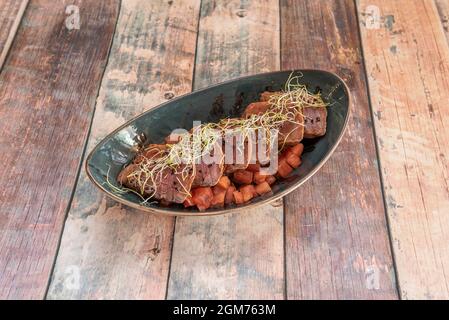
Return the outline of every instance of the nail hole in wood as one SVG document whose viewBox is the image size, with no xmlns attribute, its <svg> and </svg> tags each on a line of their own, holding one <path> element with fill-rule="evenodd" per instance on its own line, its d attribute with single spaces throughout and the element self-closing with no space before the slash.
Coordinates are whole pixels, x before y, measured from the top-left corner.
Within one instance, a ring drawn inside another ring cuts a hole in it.
<svg viewBox="0 0 449 320">
<path fill-rule="evenodd" d="M 240 9 L 236 11 L 236 15 L 241 18 L 245 17 L 247 14 L 247 10 L 243 9 Z"/>
<path fill-rule="evenodd" d="M 169 100 L 173 98 L 175 97 L 173 96 L 175 96 L 173 92 L 168 92 L 164 94 L 165 99 Z"/>
</svg>

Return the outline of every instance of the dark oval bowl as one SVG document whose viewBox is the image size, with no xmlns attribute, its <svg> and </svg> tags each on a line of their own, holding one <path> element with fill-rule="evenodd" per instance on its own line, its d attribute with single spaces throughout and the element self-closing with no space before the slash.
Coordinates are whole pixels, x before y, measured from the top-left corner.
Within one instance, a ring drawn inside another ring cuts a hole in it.
<svg viewBox="0 0 449 320">
<path fill-rule="evenodd" d="M 282 197 L 296 189 L 319 170 L 333 152 L 342 138 L 350 114 L 350 97 L 348 88 L 342 79 L 330 72 L 315 70 L 296 70 L 295 74 L 302 73 L 301 83 L 306 85 L 310 91 L 320 90 L 325 101 L 332 105 L 328 107 L 327 134 L 319 139 L 302 141 L 306 147 L 302 159 L 302 165 L 293 172 L 289 178 L 276 182 L 273 186 L 273 193 L 267 196 L 258 197 L 243 205 L 228 207 L 224 209 L 212 209 L 202 212 L 177 205 L 169 207 L 161 207 L 157 203 L 141 205 L 142 200 L 133 193 L 122 194 L 116 193 L 110 185 L 119 186 L 116 178 L 121 169 L 134 158 L 139 143 L 162 143 L 173 129 L 181 128 L 190 129 L 193 125 L 193 121 L 215 122 L 224 117 L 234 117 L 240 115 L 248 104 L 258 99 L 260 93 L 267 90 L 281 90 L 292 71 L 273 72 L 244 77 L 222 83 L 178 97 L 154 108 L 129 121 L 111 133 L 96 146 L 89 155 L 86 162 L 86 171 L 92 182 L 109 196 L 119 202 L 144 211 L 183 216 L 199 216 L 223 214 L 250 208 L 271 202 Z"/>
</svg>

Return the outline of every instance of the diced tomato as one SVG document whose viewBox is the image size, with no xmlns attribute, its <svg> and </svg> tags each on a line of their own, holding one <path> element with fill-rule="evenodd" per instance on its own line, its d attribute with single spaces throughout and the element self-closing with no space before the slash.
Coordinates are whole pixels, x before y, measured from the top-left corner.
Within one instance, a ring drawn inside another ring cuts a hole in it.
<svg viewBox="0 0 449 320">
<path fill-rule="evenodd" d="M 240 204 L 244 203 L 243 194 L 239 191 L 234 191 L 233 194 L 235 204 Z"/>
<path fill-rule="evenodd" d="M 257 195 L 257 193 L 253 185 L 245 185 L 241 187 L 239 189 L 243 196 L 243 201 L 246 202 L 250 201 L 253 197 Z"/>
<path fill-rule="evenodd" d="M 285 158 L 287 162 L 291 167 L 296 168 L 301 164 L 301 160 L 299 156 L 298 156 L 292 152 L 288 151 L 286 155 L 286 158 Z"/>
<path fill-rule="evenodd" d="M 215 208 L 218 207 L 224 207 L 226 192 L 226 190 L 224 190 L 220 193 L 215 194 L 211 202 L 211 206 Z"/>
<path fill-rule="evenodd" d="M 226 191 L 225 200 L 225 204 L 229 204 L 233 202 L 234 199 L 233 194 L 236 189 L 232 184 Z"/>
<path fill-rule="evenodd" d="M 304 149 L 304 145 L 301 143 L 298 144 L 294 146 L 289 149 L 291 151 L 296 155 L 299 157 L 302 155 Z"/>
<path fill-rule="evenodd" d="M 261 195 L 271 192 L 271 188 L 269 184 L 265 181 L 255 186 L 255 189 L 258 194 Z"/>
<path fill-rule="evenodd" d="M 252 182 L 253 178 L 253 173 L 249 171 L 243 170 L 237 170 L 237 171 L 233 173 L 233 181 L 238 184 L 249 184 Z"/>
<path fill-rule="evenodd" d="M 255 172 L 253 176 L 253 181 L 255 184 L 259 184 L 266 180 L 267 175 L 264 175 L 259 172 Z"/>
<path fill-rule="evenodd" d="M 212 189 L 209 187 L 200 187 L 192 190 L 192 195 L 193 201 L 201 212 L 209 208 L 214 195 L 213 194 Z"/>
<path fill-rule="evenodd" d="M 222 187 L 215 185 L 217 186 L 212 187 L 213 194 L 215 195 L 220 193 L 224 191 L 225 191 L 227 190 L 222 188 Z"/>
<path fill-rule="evenodd" d="M 222 188 L 223 190 L 227 190 L 231 183 L 230 179 L 226 176 L 222 176 L 219 180 L 216 186 Z"/>
<path fill-rule="evenodd" d="M 287 162 L 285 158 L 280 158 L 279 161 L 278 166 L 278 170 L 277 174 L 281 177 L 283 178 L 287 178 L 289 174 L 293 171 L 293 169 Z"/>
</svg>

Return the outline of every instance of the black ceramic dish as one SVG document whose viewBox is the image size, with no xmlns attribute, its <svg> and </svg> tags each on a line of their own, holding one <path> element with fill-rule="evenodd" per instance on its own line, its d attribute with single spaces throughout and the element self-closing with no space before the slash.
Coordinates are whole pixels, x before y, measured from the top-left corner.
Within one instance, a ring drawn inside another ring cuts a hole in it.
<svg viewBox="0 0 449 320">
<path fill-rule="evenodd" d="M 239 116 L 248 104 L 258 100 L 260 93 L 267 90 L 273 91 L 282 89 L 292 71 L 273 72 L 244 77 L 222 83 L 185 95 L 162 104 L 134 118 L 115 130 L 100 142 L 89 155 L 86 162 L 86 171 L 92 182 L 109 196 L 121 203 L 141 210 L 172 215 L 188 215 L 199 216 L 221 214 L 246 209 L 273 201 L 293 191 L 319 170 L 336 148 L 342 137 L 348 121 L 350 110 L 350 97 L 348 88 L 341 78 L 332 73 L 316 70 L 297 70 L 294 75 L 302 74 L 301 83 L 306 85 L 310 91 L 320 90 L 325 101 L 329 103 L 326 135 L 320 139 L 303 141 L 307 150 L 302 157 L 302 165 L 293 172 L 288 179 L 277 181 L 272 187 L 273 193 L 267 196 L 257 197 L 244 205 L 232 206 L 222 209 L 209 209 L 203 212 L 190 208 L 185 209 L 181 204 L 168 207 L 161 207 L 157 203 L 142 205 L 142 199 L 132 193 L 121 194 L 114 191 L 107 182 L 107 176 L 110 183 L 118 187 L 116 178 L 123 166 L 133 160 L 138 144 L 160 143 L 175 129 L 180 128 L 191 129 L 193 121 L 216 122 L 222 118 Z"/>
</svg>

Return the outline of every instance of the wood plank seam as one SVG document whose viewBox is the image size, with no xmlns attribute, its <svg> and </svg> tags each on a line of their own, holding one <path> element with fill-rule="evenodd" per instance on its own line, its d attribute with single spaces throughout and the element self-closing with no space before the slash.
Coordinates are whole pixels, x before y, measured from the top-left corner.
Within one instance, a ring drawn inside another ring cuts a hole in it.
<svg viewBox="0 0 449 320">
<path fill-rule="evenodd" d="M 1 73 L 4 63 L 6 60 L 14 39 L 27 7 L 29 2 L 29 0 L 22 0 L 22 2 L 18 11 L 15 19 L 13 23 L 9 32 L 9 34 L 5 42 L 4 46 L 0 55 L 0 71 Z"/>
<path fill-rule="evenodd" d="M 195 83 L 196 79 L 195 78 L 197 71 L 197 65 L 196 61 L 198 53 L 198 49 L 199 33 L 201 22 L 201 12 L 203 4 L 203 0 L 199 0 L 199 9 L 198 14 L 197 29 L 197 33 L 195 43 L 195 52 L 194 61 L 192 81 L 191 91 L 193 92 L 195 89 Z M 176 225 L 176 220 L 175 223 Z"/>
<path fill-rule="evenodd" d="M 382 161 L 380 155 L 378 139 L 374 139 L 374 144 L 376 153 L 377 161 L 377 169 L 379 173 L 382 197 L 383 201 L 384 208 L 384 212 L 388 230 L 388 235 L 390 250 L 392 257 L 392 262 L 396 279 L 395 283 L 398 297 L 402 300 L 401 294 L 399 278 L 396 261 L 395 251 L 394 250 L 390 224 L 391 222 L 387 212 L 387 203 L 385 191 L 384 180 L 382 169 Z M 363 75 L 365 79 L 368 98 L 368 104 L 370 112 L 371 121 L 374 123 L 374 116 L 373 105 L 370 86 L 368 79 L 368 72 L 366 66 L 365 58 L 365 54 L 363 48 L 363 39 L 361 33 L 361 27 L 360 18 L 358 13 L 360 9 L 357 0 L 352 0 L 354 1 L 355 15 L 357 23 L 357 30 L 358 36 L 361 46 L 361 51 L 362 61 L 361 61 L 364 73 Z M 376 129 L 374 125 L 372 127 L 373 136 L 377 137 Z"/>
<path fill-rule="evenodd" d="M 59 236 L 56 253 L 55 254 L 49 278 L 47 284 L 44 296 L 44 299 L 47 299 L 48 294 L 56 263 L 59 252 L 63 234 L 66 225 L 68 214 L 72 205 L 72 201 L 73 201 L 80 176 L 87 150 L 89 140 L 91 133 L 93 121 L 100 92 L 101 88 L 101 84 L 105 75 L 107 68 L 109 64 L 109 59 L 111 52 L 113 41 L 117 27 L 121 9 L 121 2 L 124 0 L 118 0 L 117 17 L 114 25 L 114 29 L 111 38 L 106 59 L 106 63 L 103 69 L 102 74 L 100 78 L 94 105 L 91 118 L 86 136 L 84 143 L 83 149 L 81 154 L 75 180 L 72 189 L 69 201 L 68 202 L 64 217 L 64 222 Z"/>
<path fill-rule="evenodd" d="M 171 263 L 173 255 L 174 240 L 176 228 L 176 221 L 177 217 L 174 217 L 173 228 L 172 226 L 171 243 L 170 253 L 169 262 L 167 275 L 167 279 L 165 289 L 165 295 L 164 300 L 168 300 L 168 293 L 170 280 L 171 270 Z"/>
</svg>

